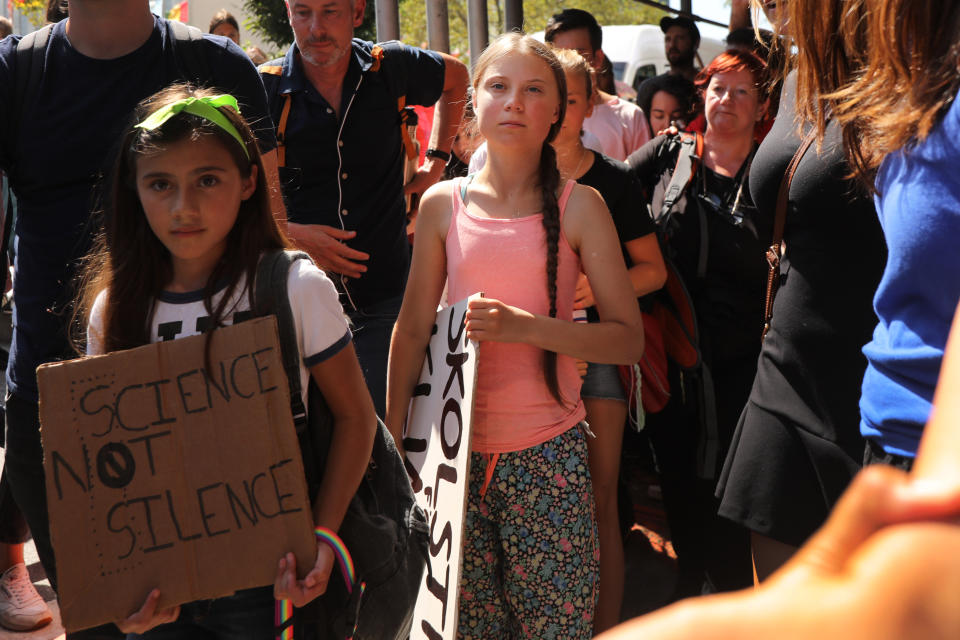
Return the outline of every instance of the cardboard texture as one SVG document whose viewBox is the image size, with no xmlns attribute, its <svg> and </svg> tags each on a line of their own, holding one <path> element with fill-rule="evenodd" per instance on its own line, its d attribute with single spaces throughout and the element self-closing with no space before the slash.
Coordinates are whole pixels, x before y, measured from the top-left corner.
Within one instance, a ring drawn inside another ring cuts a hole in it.
<svg viewBox="0 0 960 640">
<path fill-rule="evenodd" d="M 275 319 L 269 316 L 213 332 L 208 369 L 204 361 L 205 336 L 195 336 L 101 356 L 45 365 L 38 369 L 41 429 L 52 539 L 58 566 L 60 608 L 68 632 L 124 618 L 138 610 L 153 587 L 161 589 L 160 607 L 231 594 L 237 590 L 272 583 L 281 554 L 293 550 L 300 569 L 312 567 L 316 554 L 311 512 L 282 363 Z"/>
<path fill-rule="evenodd" d="M 444 309 L 438 313 L 419 379 L 411 401 L 404 438 L 405 462 L 417 502 L 426 512 L 430 528 L 429 558 L 414 612 L 411 639 L 450 640 L 456 637 L 463 531 L 469 475 L 470 449 L 474 392 L 476 387 L 479 346 L 466 338 L 465 317 L 468 301 L 483 295 L 476 294 Z"/>
</svg>

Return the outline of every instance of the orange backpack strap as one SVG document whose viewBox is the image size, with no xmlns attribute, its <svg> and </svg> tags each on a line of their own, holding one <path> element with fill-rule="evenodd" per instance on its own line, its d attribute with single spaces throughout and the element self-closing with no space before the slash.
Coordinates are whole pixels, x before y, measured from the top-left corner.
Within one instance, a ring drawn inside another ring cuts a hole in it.
<svg viewBox="0 0 960 640">
<path fill-rule="evenodd" d="M 285 131 L 290 112 L 291 102 L 291 93 L 283 93 L 284 102 L 281 113 L 276 132 L 278 157 L 278 167 L 285 167 Z"/>
<path fill-rule="evenodd" d="M 277 125 L 276 138 L 277 138 L 278 166 L 285 167 L 285 131 L 289 115 L 291 103 L 291 95 L 288 93 L 283 95 L 284 101 L 279 121 Z M 282 74 L 282 65 L 269 65 L 265 64 L 258 67 L 259 73 L 280 77 Z"/>
<path fill-rule="evenodd" d="M 397 100 L 398 110 L 400 117 L 401 135 L 406 153 L 407 157 L 411 160 L 417 156 L 417 151 L 408 129 L 407 125 L 409 116 L 407 111 L 405 110 L 406 102 L 405 96 L 400 96 Z M 380 70 L 382 61 L 385 53 L 383 47 L 378 44 L 371 49 L 371 56 L 373 59 L 370 69 L 373 73 Z"/>
<path fill-rule="evenodd" d="M 410 111 L 405 106 L 405 96 L 401 96 L 398 100 L 398 108 L 400 116 L 401 126 L 401 135 L 407 158 L 411 160 L 417 157 L 417 150 L 414 142 L 410 134 L 408 123 L 410 116 Z"/>
<path fill-rule="evenodd" d="M 378 44 L 373 47 L 371 51 L 371 55 L 373 59 L 370 69 L 371 71 L 375 72 L 379 71 L 381 63 L 384 53 L 383 48 Z"/>
</svg>

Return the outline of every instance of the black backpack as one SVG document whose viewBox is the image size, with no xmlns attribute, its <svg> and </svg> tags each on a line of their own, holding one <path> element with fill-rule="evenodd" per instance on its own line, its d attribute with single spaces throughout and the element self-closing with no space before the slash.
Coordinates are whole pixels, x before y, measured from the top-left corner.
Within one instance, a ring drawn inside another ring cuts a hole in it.
<svg viewBox="0 0 960 640">
<path fill-rule="evenodd" d="M 17 109 L 15 113 L 19 115 L 24 108 L 29 108 L 39 91 L 45 65 L 48 41 L 55 24 L 50 24 L 38 30 L 25 35 L 18 44 L 16 54 Z M 203 32 L 199 29 L 170 19 L 166 22 L 167 36 L 172 45 L 178 70 L 184 80 L 203 86 L 209 84 L 210 66 L 203 54 L 202 46 Z"/>
<path fill-rule="evenodd" d="M 326 593 L 305 607 L 296 610 L 292 619 L 283 623 L 277 634 L 292 624 L 295 638 L 301 640 L 354 638 L 376 640 L 404 639 L 409 636 L 413 611 L 427 560 L 428 526 L 424 512 L 417 505 L 403 462 L 385 425 L 378 419 L 377 431 L 367 471 L 349 507 L 339 532 L 356 565 L 356 581 L 349 594 L 343 580 L 331 579 Z M 308 408 L 303 407 L 300 380 L 300 358 L 294 321 L 288 298 L 287 281 L 290 268 L 297 259 L 310 259 L 305 253 L 277 250 L 262 256 L 255 281 L 253 313 L 254 317 L 276 314 L 284 365 L 290 388 L 291 404 L 310 497 L 317 494 L 328 454 L 333 430 L 332 413 L 312 378 L 308 388 Z"/>
<path fill-rule="evenodd" d="M 649 211 L 657 226 L 657 237 L 668 271 L 668 280 L 663 289 L 648 297 L 647 304 L 659 322 L 664 336 L 666 356 L 671 372 L 669 385 L 672 409 L 668 419 L 677 419 L 680 415 L 694 418 L 699 424 L 697 466 L 699 478 L 715 480 L 723 461 L 720 457 L 720 440 L 713 380 L 709 366 L 702 358 L 700 334 L 696 312 L 690 290 L 673 261 L 669 242 L 679 215 L 675 208 L 693 181 L 702 161 L 703 135 L 698 133 L 681 132 L 670 136 L 658 152 L 659 165 L 656 174 L 660 175 L 673 163 L 671 177 L 664 193 L 664 200 L 659 211 Z M 702 278 L 706 271 L 709 243 L 704 212 L 698 207 L 701 237 L 697 262 L 697 276 Z"/>
</svg>

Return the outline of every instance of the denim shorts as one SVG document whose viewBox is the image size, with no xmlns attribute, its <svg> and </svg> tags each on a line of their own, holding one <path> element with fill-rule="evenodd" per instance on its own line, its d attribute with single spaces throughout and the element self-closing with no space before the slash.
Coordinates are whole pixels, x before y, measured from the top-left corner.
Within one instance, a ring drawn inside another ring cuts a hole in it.
<svg viewBox="0 0 960 640">
<path fill-rule="evenodd" d="M 581 398 L 610 399 L 626 402 L 626 395 L 619 374 L 617 365 L 606 364 L 588 363 L 587 373 L 582 382 Z"/>
</svg>

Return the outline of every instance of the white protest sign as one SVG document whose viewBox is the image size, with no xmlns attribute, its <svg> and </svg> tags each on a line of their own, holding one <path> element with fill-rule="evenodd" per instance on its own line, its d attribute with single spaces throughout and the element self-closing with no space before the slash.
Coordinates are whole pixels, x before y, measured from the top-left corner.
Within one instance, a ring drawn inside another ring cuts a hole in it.
<svg viewBox="0 0 960 640">
<path fill-rule="evenodd" d="M 473 405 L 478 359 L 478 344 L 466 338 L 465 316 L 469 299 L 482 297 L 476 294 L 440 311 L 437 316 L 419 380 L 413 394 L 404 438 L 405 462 L 417 502 L 426 512 L 430 528 L 429 556 L 414 613 L 411 638 L 431 640 L 451 640 L 456 637 L 463 527 L 469 478 L 470 444 Z"/>
</svg>

